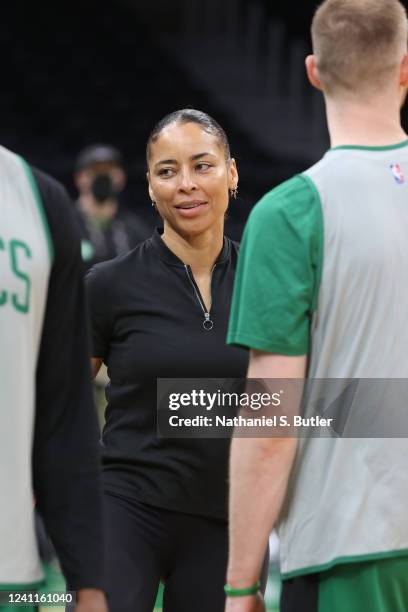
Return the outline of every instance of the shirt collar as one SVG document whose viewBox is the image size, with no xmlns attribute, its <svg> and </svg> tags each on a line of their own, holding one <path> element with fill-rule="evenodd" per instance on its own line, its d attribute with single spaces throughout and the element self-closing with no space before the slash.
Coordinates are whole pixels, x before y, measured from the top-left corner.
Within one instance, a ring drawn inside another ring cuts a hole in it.
<svg viewBox="0 0 408 612">
<path fill-rule="evenodd" d="M 162 260 L 171 265 L 180 266 L 184 267 L 185 266 L 184 262 L 180 259 L 170 250 L 161 237 L 163 230 L 162 228 L 156 228 L 150 240 L 152 246 Z M 230 258 L 230 240 L 224 236 L 222 249 L 215 263 L 217 266 L 224 263 Z"/>
</svg>

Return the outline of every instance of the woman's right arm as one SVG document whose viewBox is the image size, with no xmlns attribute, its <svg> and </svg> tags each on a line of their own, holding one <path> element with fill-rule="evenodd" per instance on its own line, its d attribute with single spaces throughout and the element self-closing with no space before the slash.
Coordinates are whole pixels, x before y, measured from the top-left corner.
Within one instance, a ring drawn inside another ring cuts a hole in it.
<svg viewBox="0 0 408 612">
<path fill-rule="evenodd" d="M 99 375 L 97 382 L 101 384 L 107 384 L 106 368 L 102 367 L 104 357 L 108 354 L 111 334 L 111 321 L 112 315 L 108 290 L 111 285 L 110 274 L 110 270 L 101 264 L 95 266 L 88 271 L 85 278 L 85 282 L 88 304 L 91 329 L 92 347 L 91 367 L 92 375 L 94 379 Z"/>
<path fill-rule="evenodd" d="M 99 358 L 91 358 L 91 368 L 93 377 L 94 379 L 97 375 L 101 367 L 103 359 L 98 357 Z"/>
</svg>

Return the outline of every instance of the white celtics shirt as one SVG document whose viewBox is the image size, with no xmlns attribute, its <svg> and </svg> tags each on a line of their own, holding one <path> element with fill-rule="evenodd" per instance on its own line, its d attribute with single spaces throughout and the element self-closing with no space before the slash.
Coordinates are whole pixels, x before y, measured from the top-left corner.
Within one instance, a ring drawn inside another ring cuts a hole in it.
<svg viewBox="0 0 408 612">
<path fill-rule="evenodd" d="M 47 222 L 31 171 L 23 160 L 0 146 L 0 588 L 7 586 L 36 583 L 43 577 L 38 555 L 34 530 L 31 456 L 32 451 L 35 399 L 35 377 L 52 257 L 52 243 L 49 236 Z"/>
</svg>

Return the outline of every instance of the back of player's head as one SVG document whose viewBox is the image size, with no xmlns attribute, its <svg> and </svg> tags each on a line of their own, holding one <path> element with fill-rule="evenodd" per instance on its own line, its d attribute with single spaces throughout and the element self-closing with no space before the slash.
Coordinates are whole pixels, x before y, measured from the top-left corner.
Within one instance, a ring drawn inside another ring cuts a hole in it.
<svg viewBox="0 0 408 612">
<path fill-rule="evenodd" d="M 312 25 L 312 40 L 321 82 L 324 90 L 329 94 L 341 90 L 357 91 L 361 89 L 371 89 L 383 85 L 400 63 L 407 49 L 408 31 L 406 10 L 398 0 L 325 0 L 316 11 Z"/>
</svg>

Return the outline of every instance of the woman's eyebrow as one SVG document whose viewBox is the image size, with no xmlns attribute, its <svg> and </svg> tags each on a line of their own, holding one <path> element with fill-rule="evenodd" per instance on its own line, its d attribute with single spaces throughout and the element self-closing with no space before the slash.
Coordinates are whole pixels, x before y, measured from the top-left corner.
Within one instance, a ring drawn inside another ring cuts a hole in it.
<svg viewBox="0 0 408 612">
<path fill-rule="evenodd" d="M 177 161 L 172 159 L 168 159 L 166 160 L 161 160 L 154 165 L 156 166 L 164 164 L 177 164 Z"/>
<path fill-rule="evenodd" d="M 216 157 L 215 155 L 209 152 L 203 152 L 194 155 L 189 159 L 193 160 L 193 161 L 206 156 Z M 171 159 L 164 159 L 166 160 L 161 160 L 155 164 L 155 167 L 161 165 L 167 164 L 171 164 L 175 165 L 178 163 L 177 160 Z"/>
<path fill-rule="evenodd" d="M 204 152 L 202 153 L 196 154 L 194 155 L 189 159 L 194 160 L 195 160 L 205 156 L 209 156 L 216 157 L 215 155 L 209 152 Z"/>
</svg>

